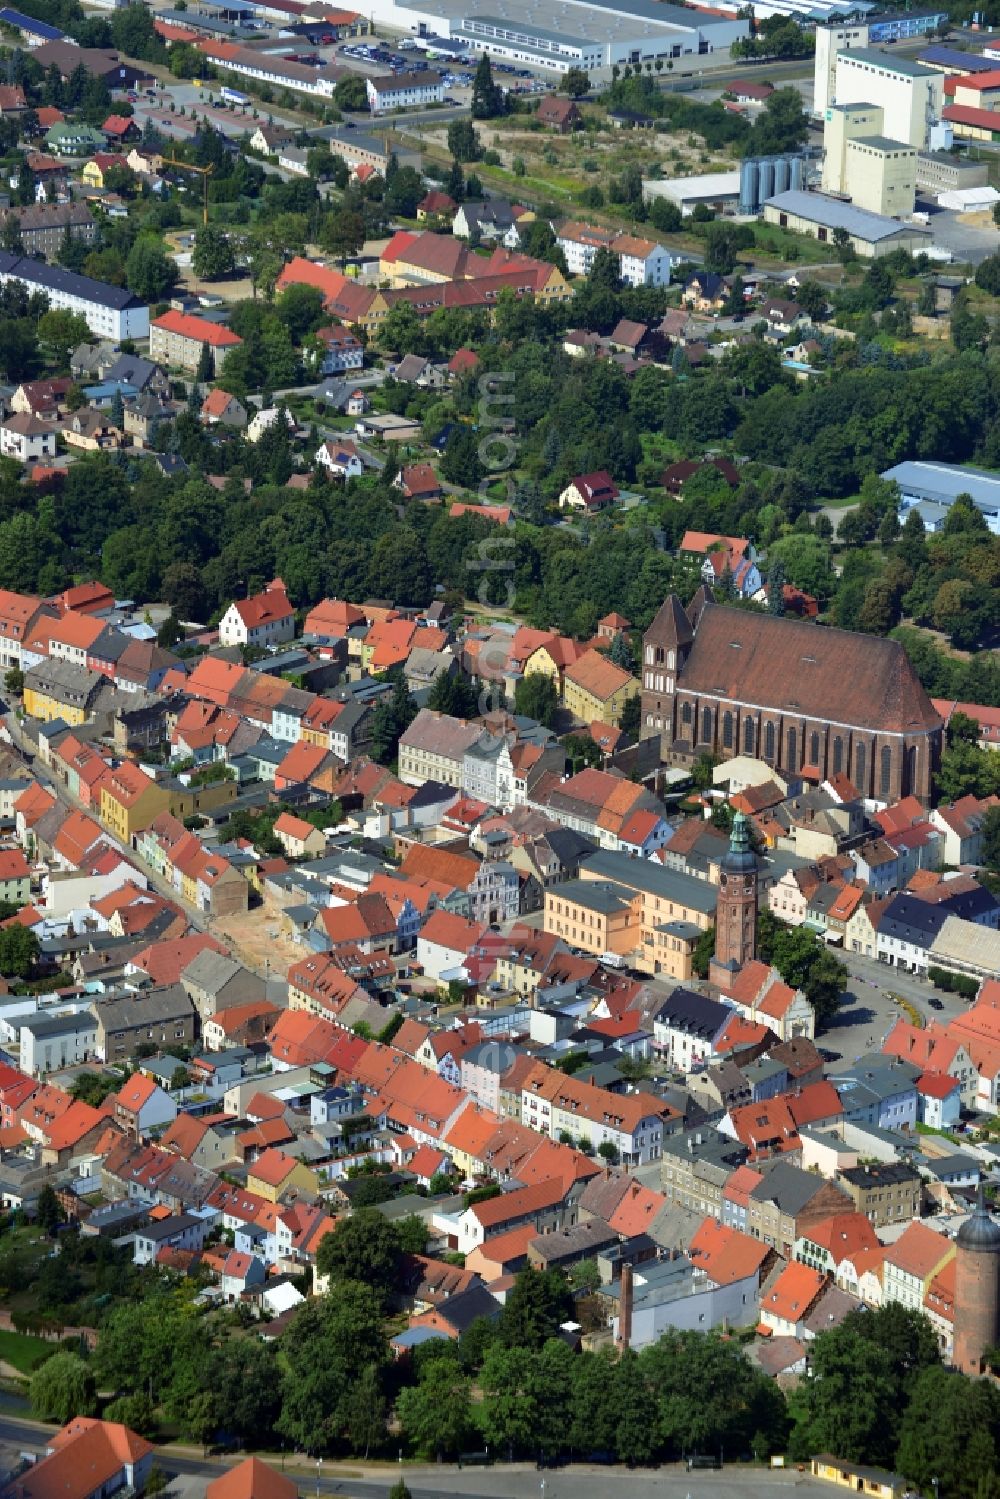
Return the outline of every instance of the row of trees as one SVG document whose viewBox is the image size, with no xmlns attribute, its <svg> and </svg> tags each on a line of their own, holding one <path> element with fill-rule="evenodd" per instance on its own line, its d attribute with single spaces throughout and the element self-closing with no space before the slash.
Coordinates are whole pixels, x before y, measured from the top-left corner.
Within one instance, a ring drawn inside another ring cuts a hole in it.
<svg viewBox="0 0 1000 1499">
<path fill-rule="evenodd" d="M 850 1461 L 897 1468 L 923 1489 L 939 1478 L 942 1491 L 959 1499 L 995 1499 L 1000 1492 L 1000 1397 L 994 1387 L 944 1370 L 932 1326 L 922 1314 L 896 1305 L 851 1313 L 838 1327 L 821 1333 L 810 1347 L 810 1375 L 788 1397 L 746 1357 L 738 1339 L 672 1330 L 641 1353 L 575 1353 L 559 1335 L 560 1324 L 580 1310 L 562 1272 L 522 1271 L 498 1316 L 476 1320 L 458 1340 L 425 1344 L 404 1366 L 389 1359 L 385 1322 L 405 1281 L 410 1256 L 424 1249 L 427 1235 L 417 1219 L 391 1223 L 371 1209 L 345 1220 L 318 1248 L 318 1271 L 329 1278 L 329 1292 L 305 1304 L 279 1347 L 226 1330 L 233 1314 L 203 1314 L 159 1282 L 142 1303 L 119 1305 L 105 1318 L 93 1357 L 56 1353 L 34 1376 L 31 1399 L 37 1415 L 54 1422 L 97 1409 L 97 1388 L 117 1392 L 105 1414 L 152 1435 L 165 1420 L 194 1440 L 209 1442 L 219 1430 L 260 1447 L 284 1441 L 313 1454 L 384 1450 L 393 1412 L 407 1446 L 419 1457 L 453 1457 L 484 1442 L 508 1459 L 611 1456 L 624 1463 L 651 1463 L 703 1452 L 733 1462 L 787 1451 L 796 1460 L 829 1450 Z"/>
</svg>

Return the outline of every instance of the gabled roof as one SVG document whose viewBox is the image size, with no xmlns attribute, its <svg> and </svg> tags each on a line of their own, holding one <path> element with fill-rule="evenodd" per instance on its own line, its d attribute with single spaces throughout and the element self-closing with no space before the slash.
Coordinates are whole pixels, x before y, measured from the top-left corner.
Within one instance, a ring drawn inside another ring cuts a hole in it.
<svg viewBox="0 0 1000 1499">
<path fill-rule="evenodd" d="M 795 1322 L 803 1320 L 817 1300 L 827 1282 L 826 1276 L 801 1262 L 794 1261 L 786 1265 L 769 1293 L 761 1301 L 761 1313 L 770 1313 L 784 1321 Z"/>
<path fill-rule="evenodd" d="M 764 1243 L 708 1217 L 704 1219 L 691 1241 L 687 1252 L 693 1263 L 706 1270 L 710 1278 L 718 1285 L 728 1285 L 760 1273 L 772 1250 Z"/>
</svg>

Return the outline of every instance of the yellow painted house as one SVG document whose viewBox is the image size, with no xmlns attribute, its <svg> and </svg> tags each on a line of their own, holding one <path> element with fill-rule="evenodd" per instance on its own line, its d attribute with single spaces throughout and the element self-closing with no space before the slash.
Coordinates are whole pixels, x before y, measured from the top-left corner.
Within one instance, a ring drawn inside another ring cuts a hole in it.
<svg viewBox="0 0 1000 1499">
<path fill-rule="evenodd" d="M 49 658 L 29 670 L 25 675 L 23 705 L 26 714 L 43 722 L 61 719 L 73 728 L 87 722 L 90 706 L 98 688 L 105 679 L 102 675 L 64 660 Z"/>
<path fill-rule="evenodd" d="M 85 185 L 98 189 L 104 189 L 106 173 L 114 166 L 128 166 L 127 158 L 118 153 L 109 153 L 99 152 L 84 164 L 81 173 L 81 179 Z"/>
<path fill-rule="evenodd" d="M 290 1189 L 315 1194 L 319 1192 L 321 1183 L 318 1174 L 302 1162 L 274 1147 L 266 1150 L 248 1169 L 247 1188 L 271 1202 L 278 1202 Z"/>
<path fill-rule="evenodd" d="M 628 672 L 611 661 L 600 651 L 590 650 L 565 669 L 563 699 L 565 706 L 577 719 L 586 724 L 599 721 L 619 728 L 625 704 L 640 691 L 638 681 Z"/>
<path fill-rule="evenodd" d="M 128 846 L 134 835 L 144 830 L 163 812 L 175 812 L 169 792 L 157 784 L 132 762 L 124 761 L 101 781 L 100 817 L 107 827 Z"/>
</svg>

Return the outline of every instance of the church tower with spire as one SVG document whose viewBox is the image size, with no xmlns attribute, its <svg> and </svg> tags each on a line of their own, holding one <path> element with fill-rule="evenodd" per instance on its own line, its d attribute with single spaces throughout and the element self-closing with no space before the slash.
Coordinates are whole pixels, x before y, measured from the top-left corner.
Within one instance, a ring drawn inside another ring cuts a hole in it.
<svg viewBox="0 0 1000 1499">
<path fill-rule="evenodd" d="M 675 736 L 674 712 L 677 677 L 685 665 L 694 637 L 694 629 L 677 595 L 670 593 L 643 636 L 643 651 L 640 738 L 659 736 L 663 750 L 668 753 Z"/>
<path fill-rule="evenodd" d="M 757 859 L 751 843 L 749 821 L 742 812 L 736 812 L 732 824 L 729 848 L 721 862 L 716 914 L 715 952 L 710 968 L 710 981 L 724 989 L 729 988 L 738 971 L 755 957 L 758 898 L 758 876 Z"/>
</svg>

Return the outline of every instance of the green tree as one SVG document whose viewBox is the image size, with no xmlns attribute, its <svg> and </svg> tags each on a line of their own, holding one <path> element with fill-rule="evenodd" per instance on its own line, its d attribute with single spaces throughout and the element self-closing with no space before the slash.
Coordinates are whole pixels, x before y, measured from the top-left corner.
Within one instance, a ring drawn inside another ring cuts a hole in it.
<svg viewBox="0 0 1000 1499">
<path fill-rule="evenodd" d="M 556 1336 L 562 1323 L 570 1319 L 573 1311 L 573 1300 L 566 1277 L 559 1270 L 537 1271 L 528 1268 L 519 1273 L 504 1305 L 499 1321 L 499 1334 L 501 1342 L 508 1347 L 522 1349 L 540 1349 L 548 1339 Z"/>
<path fill-rule="evenodd" d="M 491 61 L 488 52 L 484 51 L 477 65 L 472 86 L 471 115 L 473 119 L 491 119 L 506 112 L 506 95 L 494 80 Z"/>
<path fill-rule="evenodd" d="M 474 162 L 482 159 L 482 148 L 478 135 L 469 119 L 461 118 L 451 122 L 448 127 L 447 136 L 448 149 L 452 157 L 460 163 Z"/>
<path fill-rule="evenodd" d="M 154 303 L 163 299 L 175 285 L 178 278 L 177 264 L 157 243 L 146 238 L 139 238 L 133 246 L 126 262 L 126 279 L 129 290 L 143 301 Z"/>
<path fill-rule="evenodd" d="M 632 1350 L 625 1350 L 615 1372 L 615 1402 L 619 1414 L 615 1437 L 615 1449 L 619 1460 L 631 1465 L 648 1462 L 655 1456 L 659 1445 L 657 1433 L 657 1398 L 647 1379 L 646 1367 Z"/>
<path fill-rule="evenodd" d="M 31 973 L 39 953 L 39 940 L 32 930 L 19 926 L 0 929 L 0 972 L 6 976 L 26 979 Z"/>
<path fill-rule="evenodd" d="M 199 383 L 204 384 L 210 382 L 215 376 L 215 364 L 212 350 L 208 342 L 202 342 L 198 365 L 195 376 L 195 389 Z"/>
<path fill-rule="evenodd" d="M 317 1250 L 317 1270 L 322 1275 L 328 1275 L 335 1281 L 349 1281 L 364 1284 L 383 1300 L 387 1299 L 395 1283 L 401 1259 L 401 1251 L 397 1227 L 373 1208 L 358 1210 L 339 1223 L 336 1230 L 323 1238 Z"/>
<path fill-rule="evenodd" d="M 1000 873 L 1000 807 L 988 807 L 983 817 L 981 825 L 982 841 L 982 860 L 989 870 Z"/>
<path fill-rule="evenodd" d="M 532 1451 L 535 1447 L 535 1438 L 540 1412 L 532 1375 L 533 1354 L 526 1348 L 519 1346 L 495 1346 L 487 1354 L 479 1380 L 483 1396 L 480 1414 L 480 1422 L 484 1437 L 490 1446 L 506 1452 L 512 1460 L 515 1454 Z"/>
<path fill-rule="evenodd" d="M 91 335 L 89 327 L 81 315 L 72 313 L 65 309 L 50 309 L 38 319 L 38 336 L 40 341 L 47 346 L 57 367 L 61 369 L 68 367 L 70 353 L 81 343 L 89 342 Z"/>
<path fill-rule="evenodd" d="M 929 1494 L 935 1479 L 941 1493 L 955 1499 L 977 1499 L 980 1482 L 1000 1469 L 997 1435 L 1000 1430 L 1000 1395 L 990 1382 L 972 1381 L 938 1367 L 926 1369 L 916 1381 L 909 1403 L 901 1413 L 897 1465 L 905 1476 Z"/>
<path fill-rule="evenodd" d="M 517 713 L 534 719 L 545 727 L 552 728 L 559 705 L 557 690 L 553 679 L 543 672 L 529 673 L 518 680 L 515 687 L 515 708 Z"/>
<path fill-rule="evenodd" d="M 54 1189 L 51 1184 L 46 1183 L 39 1194 L 36 1212 L 37 1221 L 50 1236 L 62 1221 L 64 1216 Z"/>
<path fill-rule="evenodd" d="M 208 225 L 198 229 L 195 235 L 192 257 L 192 268 L 196 276 L 203 280 L 216 281 L 232 274 L 235 268 L 235 259 L 233 247 L 228 234 L 216 227 Z"/>
<path fill-rule="evenodd" d="M 285 1365 L 281 1391 L 281 1414 L 277 1424 L 279 1432 L 304 1450 L 324 1452 L 351 1438 L 350 1421 L 357 1413 L 352 1391 L 363 1370 L 371 1367 L 377 1374 L 375 1393 L 380 1400 L 388 1353 L 382 1323 L 382 1302 L 370 1286 L 346 1281 L 334 1283 L 327 1296 L 306 1302 L 281 1342 Z"/>
<path fill-rule="evenodd" d="M 449 1458 L 462 1451 L 469 1436 L 471 1419 L 471 1382 L 464 1372 L 456 1350 L 450 1344 L 441 1355 L 423 1360 L 417 1383 L 403 1390 L 397 1402 L 397 1414 L 405 1436 L 419 1453 L 426 1457 Z"/>
<path fill-rule="evenodd" d="M 93 1416 L 97 1410 L 96 1384 L 89 1366 L 78 1356 L 69 1352 L 57 1352 L 45 1361 L 32 1377 L 30 1393 L 32 1413 L 38 1419 L 63 1425 L 76 1416 Z"/>
<path fill-rule="evenodd" d="M 562 76 L 558 85 L 559 91 L 565 93 L 574 99 L 580 98 L 586 95 L 590 89 L 590 81 L 588 73 L 582 68 L 570 67 Z"/>
<path fill-rule="evenodd" d="M 12 667 L 4 674 L 4 687 L 9 694 L 20 696 L 24 689 L 24 673 L 20 667 Z"/>
<path fill-rule="evenodd" d="M 746 151 L 747 155 L 760 155 L 777 154 L 793 150 L 805 142 L 808 135 L 808 121 L 802 106 L 802 95 L 794 87 L 783 87 L 771 94 L 752 129 Z"/>
</svg>

